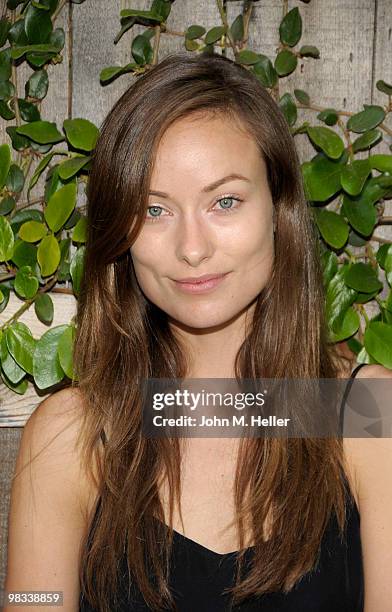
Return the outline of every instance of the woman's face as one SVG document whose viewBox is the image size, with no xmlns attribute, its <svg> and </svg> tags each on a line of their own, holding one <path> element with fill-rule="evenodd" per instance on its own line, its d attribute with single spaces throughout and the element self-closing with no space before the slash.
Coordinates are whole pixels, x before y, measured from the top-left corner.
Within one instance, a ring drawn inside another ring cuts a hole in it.
<svg viewBox="0 0 392 612">
<path fill-rule="evenodd" d="M 145 296 L 168 315 L 172 322 L 198 329 L 204 329 L 231 322 L 246 312 L 265 285 L 271 273 L 274 255 L 273 232 L 273 204 L 267 181 L 266 167 L 254 140 L 236 127 L 232 121 L 224 117 L 204 118 L 194 116 L 179 120 L 166 131 L 159 145 L 150 187 L 149 205 L 144 226 L 130 249 L 138 282 Z M 185 291 L 175 281 L 184 278 L 226 273 L 218 285 L 207 291 L 193 293 Z"/>
</svg>

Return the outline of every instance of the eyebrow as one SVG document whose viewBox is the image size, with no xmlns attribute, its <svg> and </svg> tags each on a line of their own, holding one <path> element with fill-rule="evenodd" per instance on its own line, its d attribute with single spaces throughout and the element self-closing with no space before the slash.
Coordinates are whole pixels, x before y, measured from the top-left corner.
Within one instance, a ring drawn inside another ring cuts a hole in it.
<svg viewBox="0 0 392 612">
<path fill-rule="evenodd" d="M 220 186 L 225 183 L 234 180 L 243 180 L 250 183 L 250 179 L 240 174 L 236 173 L 232 173 L 228 175 L 219 179 L 208 185 L 202 189 L 202 193 L 207 193 L 213 191 Z M 154 195 L 160 197 L 167 198 L 171 197 L 167 193 L 159 191 L 151 190 L 149 192 L 150 195 Z"/>
</svg>

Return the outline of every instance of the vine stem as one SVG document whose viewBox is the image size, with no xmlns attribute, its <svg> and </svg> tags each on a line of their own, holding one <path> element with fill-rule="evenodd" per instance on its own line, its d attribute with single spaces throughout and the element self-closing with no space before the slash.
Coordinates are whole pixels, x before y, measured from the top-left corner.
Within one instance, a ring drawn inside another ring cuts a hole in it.
<svg viewBox="0 0 392 612">
<path fill-rule="evenodd" d="M 297 104 L 297 108 L 303 109 L 307 109 L 320 112 L 326 110 L 323 107 L 314 105 L 306 105 L 298 103 Z M 348 111 L 344 111 L 338 110 L 340 111 L 336 111 L 336 114 L 340 116 L 346 116 L 350 117 L 358 113 L 356 113 Z M 392 129 L 387 126 L 383 123 L 381 123 L 376 127 L 378 127 L 382 129 L 391 136 L 392 136 Z"/>
<path fill-rule="evenodd" d="M 57 272 L 52 279 L 43 287 L 31 298 L 27 299 L 21 307 L 6 321 L 0 326 L 0 332 L 4 329 L 15 320 L 19 318 L 23 312 L 27 311 L 35 301 L 37 297 L 40 293 L 44 293 L 52 289 L 53 285 L 57 282 Z"/>
<path fill-rule="evenodd" d="M 233 50 L 236 59 L 238 55 L 238 51 L 235 43 L 233 39 L 231 34 L 229 25 L 227 20 L 227 16 L 224 9 L 223 5 L 222 0 L 216 0 L 221 19 L 225 29 L 225 34 Z"/>
<path fill-rule="evenodd" d="M 156 25 L 154 28 L 155 32 L 154 39 L 154 47 L 153 52 L 152 65 L 156 65 L 158 62 L 158 55 L 160 39 L 161 30 L 160 25 Z"/>
<path fill-rule="evenodd" d="M 249 34 L 249 27 L 252 9 L 253 7 L 253 0 L 249 0 L 243 14 L 244 30 L 244 37 L 242 43 L 245 44 L 247 43 Z"/>
<path fill-rule="evenodd" d="M 30 308 L 31 305 L 33 304 L 38 293 L 33 298 L 26 300 L 22 306 L 6 321 L 0 326 L 0 332 L 4 329 L 9 325 L 15 320 L 21 316 L 21 314 Z"/>
<path fill-rule="evenodd" d="M 54 12 L 52 16 L 52 22 L 54 22 L 64 7 L 68 2 L 68 0 L 61 0 L 57 8 Z"/>
<path fill-rule="evenodd" d="M 382 216 L 384 217 L 380 217 L 380 219 L 378 221 L 378 225 L 387 224 L 388 224 L 392 223 L 392 216 Z"/>
<path fill-rule="evenodd" d="M 371 240 L 374 241 L 378 242 L 382 244 L 391 244 L 391 241 L 389 239 L 385 239 L 380 237 L 372 236 Z"/>
</svg>

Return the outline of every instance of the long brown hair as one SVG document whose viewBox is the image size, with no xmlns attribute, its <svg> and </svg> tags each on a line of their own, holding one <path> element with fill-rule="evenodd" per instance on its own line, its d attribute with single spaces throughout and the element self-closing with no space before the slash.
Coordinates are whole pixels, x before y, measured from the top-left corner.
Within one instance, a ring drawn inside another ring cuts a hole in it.
<svg viewBox="0 0 392 612">
<path fill-rule="evenodd" d="M 102 124 L 91 167 L 87 193 L 88 235 L 85 254 L 84 276 L 78 302 L 74 365 L 85 406 L 82 432 L 84 463 L 96 483 L 100 499 L 96 525 L 88 546 L 83 542 L 80 567 L 81 587 L 94 606 L 103 611 L 117 609 L 115 599 L 120 559 L 127 554 L 130 578 L 139 587 L 150 609 L 176 608 L 168 586 L 168 576 L 172 531 L 164 528 L 164 512 L 157 492 L 161 476 L 166 476 L 170 490 L 170 527 L 174 503 L 180 504 L 180 439 L 147 439 L 141 433 L 142 396 L 141 383 L 147 377 L 183 378 L 187 371 L 187 358 L 168 325 L 166 314 L 147 299 L 138 286 L 129 249 L 143 226 L 153 165 L 159 141 L 167 128 L 176 120 L 194 113 L 221 113 L 244 127 L 255 140 L 267 166 L 269 185 L 276 214 L 275 259 L 270 279 L 258 297 L 251 328 L 235 359 L 236 378 L 334 378 L 339 375 L 333 347 L 328 346 L 324 308 L 325 300 L 317 235 L 303 191 L 301 169 L 294 142 L 284 115 L 266 90 L 249 70 L 218 54 L 189 55 L 180 53 L 169 55 L 130 86 L 112 108 Z M 237 582 L 231 592 L 236 603 L 250 596 L 276 590 L 288 591 L 315 564 L 322 536 L 333 510 L 343 531 L 345 516 L 345 485 L 341 476 L 344 463 L 341 439 L 265 439 L 257 438 L 243 445 L 235 474 L 236 515 L 240 542 L 244 541 L 243 524 L 252 524 L 255 547 L 254 561 L 245 577 L 237 574 Z M 272 505 L 277 510 L 268 541 L 264 541 L 262 528 Z M 104 434 L 107 441 L 102 451 L 99 438 Z M 244 502 L 249 487 L 249 502 Z"/>
</svg>

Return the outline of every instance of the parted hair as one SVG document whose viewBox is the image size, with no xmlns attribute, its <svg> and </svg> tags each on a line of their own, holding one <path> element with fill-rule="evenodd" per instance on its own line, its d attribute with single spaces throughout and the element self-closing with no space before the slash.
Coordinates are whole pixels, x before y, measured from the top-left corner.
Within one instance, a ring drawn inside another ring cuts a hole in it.
<svg viewBox="0 0 392 612">
<path fill-rule="evenodd" d="M 193 114 L 227 116 L 252 135 L 265 162 L 275 215 L 275 254 L 271 276 L 258 296 L 250 329 L 235 358 L 236 378 L 337 378 L 338 362 L 335 347 L 328 342 L 320 251 L 316 229 L 304 194 L 300 163 L 290 128 L 279 106 L 250 70 L 217 53 L 192 55 L 183 52 L 172 54 L 135 79 L 104 119 L 93 155 L 87 189 L 88 228 L 82 281 L 78 299 L 73 360 L 79 389 L 84 402 L 83 423 L 80 431 L 85 467 L 96 484 L 100 500 L 95 529 L 83 543 L 80 556 L 80 577 L 83 593 L 99 611 L 112 612 L 120 606 L 116 599 L 121 558 L 127 558 L 130 579 L 141 591 L 150 609 L 177 609 L 168 585 L 173 531 L 166 528 L 158 484 L 166 477 L 170 492 L 170 528 L 173 508 L 180 503 L 181 442 L 179 438 L 146 438 L 142 432 L 142 381 L 148 377 L 181 378 L 187 376 L 188 358 L 171 331 L 165 313 L 145 297 L 136 281 L 130 249 L 144 223 L 152 170 L 161 136 L 175 121 Z M 229 591 L 235 604 L 251 596 L 278 590 L 288 592 L 302 576 L 316 565 L 321 539 L 332 513 L 336 513 L 340 530 L 344 529 L 346 504 L 342 440 L 337 438 L 286 438 L 242 439 L 234 479 L 236 522 L 242 551 L 245 525 L 251 525 L 256 551 L 246 574 L 242 573 L 243 555 L 239 552 L 236 582 Z M 272 516 L 271 533 L 266 539 L 263 529 L 267 516 Z"/>
</svg>

